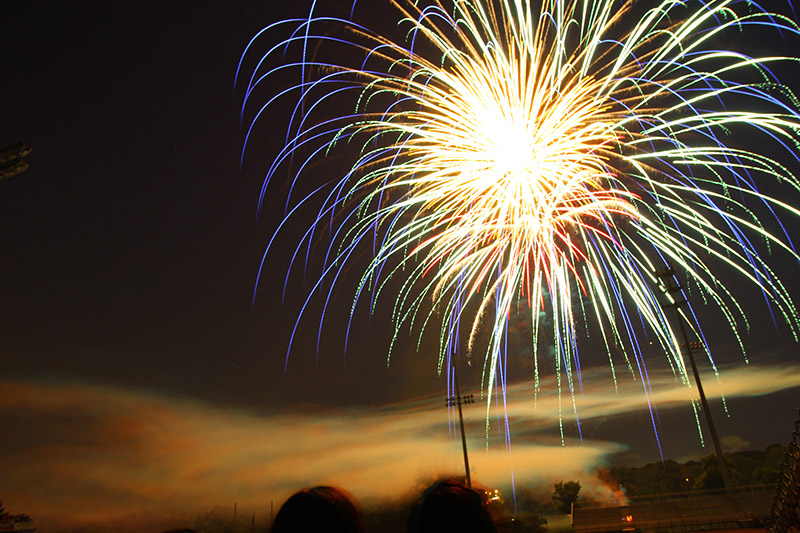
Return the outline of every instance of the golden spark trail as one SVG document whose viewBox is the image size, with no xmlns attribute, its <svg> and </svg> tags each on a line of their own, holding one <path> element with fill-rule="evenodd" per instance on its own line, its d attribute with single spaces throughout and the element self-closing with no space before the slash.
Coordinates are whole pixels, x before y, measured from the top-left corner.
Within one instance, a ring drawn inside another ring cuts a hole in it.
<svg viewBox="0 0 800 533">
<path fill-rule="evenodd" d="M 528 307 L 532 337 L 528 351 L 538 375 L 542 346 L 552 344 L 559 385 L 573 394 L 580 386 L 579 332 L 585 327 L 598 330 L 616 383 L 619 362 L 649 390 L 644 349 L 638 339 L 648 337 L 667 357 L 677 377 L 689 386 L 684 359 L 654 272 L 668 261 L 681 271 L 691 289 L 721 312 L 738 342 L 748 320 L 734 292 L 715 273 L 723 268 L 757 288 L 796 338 L 800 324 L 793 299 L 760 252 L 772 248 L 797 261 L 798 256 L 779 220 L 800 213 L 790 202 L 758 191 L 757 186 L 771 181 L 795 192 L 800 188 L 788 165 L 796 165 L 800 124 L 797 99 L 772 73 L 773 66 L 797 57 L 748 57 L 745 41 L 768 31 L 795 37 L 800 33 L 792 19 L 760 11 L 755 4 L 741 0 L 634 2 L 544 0 L 540 5 L 520 0 L 391 1 L 405 38 L 382 36 L 348 18 L 326 17 L 311 11 L 307 18 L 276 23 L 253 39 L 242 58 L 250 58 L 257 39 L 289 31 L 260 58 L 247 83 L 243 114 L 261 88 L 287 71 L 297 72 L 298 84 L 273 96 L 253 114 L 247 140 L 265 110 L 294 101 L 285 148 L 274 158 L 262 192 L 292 172 L 288 206 L 316 205 L 317 219 L 301 221 L 291 207 L 276 236 L 291 219 L 308 227 L 294 256 L 307 256 L 313 240 L 329 233 L 324 269 L 306 299 L 331 299 L 332 290 L 357 256 L 372 253 L 350 309 L 362 298 L 394 300 L 394 331 L 389 354 L 401 332 L 439 328 L 439 369 L 447 368 L 461 343 L 459 331 L 470 330 L 468 349 L 484 353 L 484 383 L 487 400 L 504 389 L 507 328 L 521 305 Z M 292 196 L 296 184 L 310 174 L 309 164 L 335 152 L 357 152 L 346 174 L 328 176 L 328 185 L 298 200 Z M 685 316 L 698 338 L 703 339 L 701 323 L 693 310 Z M 732 36 L 742 45 L 736 50 L 720 49 Z M 349 98 L 352 107 L 343 112 L 340 103 Z"/>
</svg>

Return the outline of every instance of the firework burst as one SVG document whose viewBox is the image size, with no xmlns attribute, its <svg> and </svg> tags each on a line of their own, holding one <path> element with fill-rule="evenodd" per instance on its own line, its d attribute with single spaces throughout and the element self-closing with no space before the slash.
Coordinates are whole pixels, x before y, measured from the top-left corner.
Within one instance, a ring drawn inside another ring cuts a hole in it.
<svg viewBox="0 0 800 533">
<path fill-rule="evenodd" d="M 800 215 L 794 206 L 758 191 L 765 180 L 798 190 L 798 182 L 780 159 L 795 159 L 800 121 L 796 99 L 772 74 L 772 65 L 796 58 L 756 57 L 721 47 L 723 43 L 765 34 L 798 35 L 798 27 L 789 18 L 764 12 L 754 3 L 736 0 L 643 2 L 542 0 L 540 9 L 523 0 L 455 0 L 451 3 L 392 0 L 391 5 L 405 38 L 387 38 L 353 22 L 353 17 L 333 18 L 310 12 L 307 18 L 278 22 L 255 37 L 242 57 L 250 57 L 255 40 L 288 29 L 287 37 L 263 54 L 247 82 L 245 107 L 262 86 L 294 69 L 298 83 L 274 96 L 252 116 L 255 125 L 267 108 L 294 97 L 286 144 L 269 169 L 261 199 L 272 181 L 291 176 L 286 225 L 298 205 L 313 204 L 318 208 L 294 254 L 303 258 L 319 236 L 329 242 L 322 271 L 307 299 L 327 299 L 356 256 L 371 253 L 353 301 L 393 299 L 394 343 L 401 331 L 439 328 L 439 368 L 449 368 L 462 328 L 470 331 L 469 352 L 483 352 L 485 396 L 504 388 L 508 320 L 522 304 L 532 309 L 530 353 L 538 386 L 542 339 L 552 346 L 559 388 L 574 392 L 580 383 L 579 333 L 588 322 L 599 332 L 614 378 L 621 363 L 649 389 L 642 336 L 660 345 L 676 375 L 689 384 L 680 342 L 667 315 L 668 297 L 659 293 L 654 272 L 668 262 L 685 274 L 687 284 L 724 315 L 735 339 L 748 324 L 743 307 L 713 271 L 722 265 L 755 286 L 795 336 L 799 320 L 790 294 L 759 253 L 766 245 L 798 257 L 778 217 Z M 293 198 L 294 185 L 308 174 L 310 165 L 336 151 L 356 154 L 349 169 L 306 197 Z M 691 307 L 682 316 L 701 340 L 704 334 Z M 742 146 L 756 142 L 771 148 L 759 152 Z M 347 112 L 331 112 L 349 98 Z"/>
</svg>

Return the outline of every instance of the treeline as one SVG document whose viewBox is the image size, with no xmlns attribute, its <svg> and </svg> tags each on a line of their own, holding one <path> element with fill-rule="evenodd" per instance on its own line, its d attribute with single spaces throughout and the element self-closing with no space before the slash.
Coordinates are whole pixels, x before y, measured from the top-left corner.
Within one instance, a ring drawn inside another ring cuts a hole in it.
<svg viewBox="0 0 800 533">
<path fill-rule="evenodd" d="M 598 477 L 610 486 L 619 487 L 625 495 L 631 497 L 646 495 L 724 488 L 716 456 L 712 454 L 697 461 L 692 460 L 682 463 L 671 460 L 653 463 L 638 467 L 613 466 L 598 471 Z M 774 444 L 761 451 L 743 451 L 723 454 L 732 485 L 738 487 L 763 485 L 772 487 L 777 483 L 779 468 L 787 450 L 785 446 Z"/>
</svg>

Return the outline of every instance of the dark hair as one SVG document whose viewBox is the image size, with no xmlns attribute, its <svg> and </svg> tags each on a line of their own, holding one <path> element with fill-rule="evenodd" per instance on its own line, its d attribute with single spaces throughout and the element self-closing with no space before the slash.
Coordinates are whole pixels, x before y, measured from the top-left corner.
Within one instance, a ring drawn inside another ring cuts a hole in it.
<svg viewBox="0 0 800 533">
<path fill-rule="evenodd" d="M 434 483 L 431 487 L 425 490 L 412 508 L 406 528 L 406 533 L 437 533 L 451 531 L 457 531 L 461 533 L 496 533 L 497 529 L 480 493 L 456 480 L 450 479 Z"/>
<path fill-rule="evenodd" d="M 319 486 L 298 491 L 290 497 L 281 507 L 272 525 L 271 533 L 295 533 L 318 532 L 341 533 L 363 533 L 363 524 L 360 510 L 351 496 L 344 490 L 329 486 Z"/>
</svg>

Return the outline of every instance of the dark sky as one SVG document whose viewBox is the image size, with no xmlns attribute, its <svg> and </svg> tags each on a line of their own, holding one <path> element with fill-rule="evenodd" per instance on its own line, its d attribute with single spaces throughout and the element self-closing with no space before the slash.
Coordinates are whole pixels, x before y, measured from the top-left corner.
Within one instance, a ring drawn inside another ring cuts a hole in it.
<svg viewBox="0 0 800 533">
<path fill-rule="evenodd" d="M 281 201 L 268 201 L 265 214 L 255 219 L 262 176 L 281 144 L 285 126 L 280 117 L 266 116 L 240 170 L 243 135 L 238 119 L 243 92 L 233 88 L 235 68 L 247 41 L 269 22 L 306 13 L 310 2 L 259 2 L 68 3 L 13 1 L 3 3 L 0 39 L 0 147 L 23 139 L 33 150 L 28 171 L 0 182 L 0 222 L 3 250 L 0 273 L 0 378 L 14 382 L 73 383 L 171 395 L 206 402 L 208 406 L 246 408 L 250 413 L 269 414 L 308 404 L 330 407 L 376 406 L 444 393 L 433 353 L 415 353 L 412 340 L 403 341 L 387 368 L 388 312 L 380 310 L 369 325 L 367 312 L 360 312 L 345 364 L 341 324 L 353 294 L 343 288 L 327 326 L 319 359 L 314 354 L 315 318 L 305 323 L 285 374 L 284 361 L 289 335 L 305 291 L 295 276 L 285 306 L 280 303 L 289 243 L 265 261 L 266 275 L 253 308 L 251 303 L 256 275 L 267 240 L 281 217 Z M 765 412 L 770 413 L 768 438 L 788 434 L 797 399 L 796 388 L 779 394 L 732 400 L 731 406 L 741 406 L 726 431 L 762 447 Z M 763 329 L 765 312 L 759 311 L 753 334 L 745 338 L 753 363 L 771 365 L 796 361 L 797 348 L 785 330 Z M 593 435 L 620 434 L 632 426 L 611 414 L 587 425 Z M 626 442 L 647 442 L 648 450 L 634 455 L 654 457 L 648 418 L 640 413 Z M 671 427 L 696 435 L 686 406 Z M 795 295 L 797 268 L 779 266 Z M 723 350 L 722 360 L 733 364 L 737 357 Z M 477 389 L 478 370 L 465 378 Z M 604 365 L 602 355 L 587 366 Z M 675 454 L 692 453 L 677 445 Z M 670 431 L 666 438 L 684 439 Z"/>
<path fill-rule="evenodd" d="M 6 81 L 3 85 L 3 137 L 9 143 L 22 138 L 34 149 L 28 172 L 3 183 L 2 203 L 8 258 L 3 267 L 4 352 L 16 354 L 10 361 L 14 373 L 46 372 L 81 375 L 133 384 L 201 390 L 200 377 L 217 373 L 224 382 L 232 377 L 243 352 L 259 349 L 257 322 L 267 316 L 253 314 L 247 305 L 259 248 L 253 203 L 254 183 L 237 172 L 237 153 L 240 142 L 232 84 L 234 63 L 246 35 L 258 27 L 254 19 L 266 17 L 269 9 L 254 9 L 251 17 L 206 5 L 195 7 L 180 3 L 127 9 L 96 4 L 67 5 L 11 3 L 8 20 L 14 21 L 2 36 Z M 225 357 L 209 357 L 224 350 Z"/>
<path fill-rule="evenodd" d="M 268 23 L 284 16 L 272 2 L 247 2 L 224 6 L 206 2 L 122 7 L 91 3 L 70 6 L 19 2 L 5 6 L 12 24 L 2 37 L 4 71 L 2 141 L 6 145 L 21 139 L 33 148 L 28 172 L 3 182 L 2 207 L 6 257 L 2 265 L 2 336 L 6 371 L 12 375 L 50 374 L 83 377 L 127 385 L 173 390 L 227 402 L 256 404 L 331 398 L 324 382 L 307 388 L 317 370 L 303 365 L 303 345 L 291 377 L 283 378 L 283 356 L 297 307 L 290 304 L 283 310 L 278 302 L 286 261 L 271 261 L 255 309 L 250 304 L 261 253 L 280 213 L 270 212 L 255 221 L 261 178 L 286 126 L 264 122 L 275 131 L 258 138 L 242 172 L 238 165 L 243 136 L 237 118 L 242 95 L 233 91 L 234 73 L 240 55 L 251 36 Z M 342 368 L 341 347 L 337 356 L 319 360 L 333 388 L 354 391 L 368 387 L 370 395 L 343 394 L 367 402 L 374 389 Z M 373 373 L 386 368 L 379 348 L 368 365 Z M 359 345 L 348 353 L 358 370 Z"/>
</svg>

